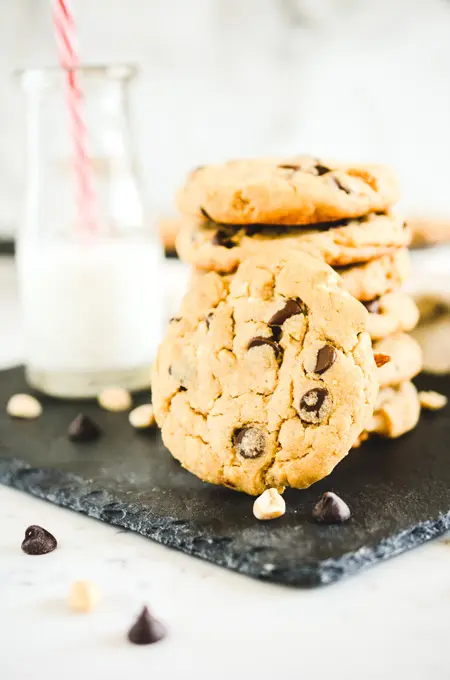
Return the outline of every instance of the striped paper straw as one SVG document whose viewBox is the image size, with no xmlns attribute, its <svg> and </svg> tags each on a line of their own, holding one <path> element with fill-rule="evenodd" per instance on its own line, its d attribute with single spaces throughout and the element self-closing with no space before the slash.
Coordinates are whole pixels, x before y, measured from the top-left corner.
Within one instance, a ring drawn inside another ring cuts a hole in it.
<svg viewBox="0 0 450 680">
<path fill-rule="evenodd" d="M 67 0 L 53 0 L 53 16 L 59 60 L 62 67 L 65 71 L 67 105 L 69 114 L 74 156 L 74 162 L 77 192 L 77 204 L 81 226 L 92 232 L 96 231 L 98 226 L 95 214 L 95 200 L 92 163 L 88 151 L 87 130 L 83 114 L 84 98 L 78 79 L 79 60 L 78 51 L 76 45 L 76 31 L 74 18 Z"/>
</svg>

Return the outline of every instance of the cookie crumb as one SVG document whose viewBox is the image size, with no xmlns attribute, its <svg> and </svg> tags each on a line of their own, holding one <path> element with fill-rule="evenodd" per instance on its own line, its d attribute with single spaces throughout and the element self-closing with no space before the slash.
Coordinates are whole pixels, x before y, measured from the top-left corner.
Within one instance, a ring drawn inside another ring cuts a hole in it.
<svg viewBox="0 0 450 680">
<path fill-rule="evenodd" d="M 315 520 L 320 523 L 332 524 L 345 522 L 350 518 L 351 514 L 349 507 L 339 496 L 332 492 L 325 492 L 314 508 L 312 513 Z"/>
<path fill-rule="evenodd" d="M 57 545 L 57 540 L 52 534 L 45 529 L 37 525 L 30 525 L 25 532 L 25 537 L 21 545 L 21 549 L 28 555 L 41 555 L 49 553 L 56 549 Z"/>
<path fill-rule="evenodd" d="M 269 520 L 277 518 L 285 514 L 286 506 L 284 499 L 274 487 L 266 490 L 255 500 L 253 507 L 253 515 L 259 520 Z"/>
<path fill-rule="evenodd" d="M 151 427 L 155 425 L 154 411 L 152 404 L 144 404 L 139 406 L 132 410 L 129 414 L 129 421 L 132 426 L 137 429 L 146 429 Z"/>
<path fill-rule="evenodd" d="M 166 636 L 166 629 L 160 622 L 151 616 L 147 607 L 145 606 L 134 624 L 130 629 L 127 637 L 130 642 L 137 645 L 143 645 L 152 644 L 161 640 Z"/>
<path fill-rule="evenodd" d="M 96 585 L 92 581 L 86 580 L 79 580 L 72 583 L 69 589 L 67 601 L 70 608 L 75 611 L 83 613 L 87 613 L 93 610 L 100 600 L 100 593 Z"/>
<path fill-rule="evenodd" d="M 33 396 L 26 394 L 20 394 L 20 393 L 12 396 L 8 401 L 6 408 L 7 414 L 14 418 L 21 419 L 34 419 L 39 417 L 42 413 L 42 407 L 39 401 Z"/>
<path fill-rule="evenodd" d="M 381 353 L 375 353 L 374 356 L 375 361 L 377 368 L 381 367 L 389 362 L 390 362 L 391 358 L 389 355 Z"/>
<path fill-rule="evenodd" d="M 420 403 L 423 408 L 430 410 L 439 410 L 447 405 L 448 399 L 446 396 L 435 391 L 420 391 L 419 394 Z"/>
<path fill-rule="evenodd" d="M 117 387 L 110 387 L 103 390 L 98 396 L 98 404 L 104 409 L 113 412 L 117 412 L 126 411 L 130 409 L 132 405 L 132 399 L 130 393 L 123 388 Z"/>
</svg>

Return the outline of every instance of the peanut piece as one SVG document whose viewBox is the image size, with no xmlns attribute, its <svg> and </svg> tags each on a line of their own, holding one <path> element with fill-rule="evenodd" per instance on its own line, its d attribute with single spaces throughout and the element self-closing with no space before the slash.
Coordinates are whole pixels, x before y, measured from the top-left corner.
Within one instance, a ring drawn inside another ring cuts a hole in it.
<svg viewBox="0 0 450 680">
<path fill-rule="evenodd" d="M 268 520 L 277 518 L 285 514 L 286 506 L 284 499 L 274 487 L 266 490 L 255 500 L 253 507 L 253 513 L 256 518 L 260 520 Z"/>
<path fill-rule="evenodd" d="M 71 609 L 78 612 L 87 613 L 93 610 L 100 600 L 100 594 L 96 585 L 92 582 L 88 580 L 81 580 L 73 583 L 70 587 L 68 595 L 68 604 Z"/>
<path fill-rule="evenodd" d="M 448 400 L 446 396 L 435 391 L 420 391 L 419 394 L 420 403 L 423 408 L 431 410 L 438 410 L 446 406 Z"/>
<path fill-rule="evenodd" d="M 155 423 L 154 412 L 152 404 L 144 404 L 139 406 L 132 410 L 129 414 L 129 421 L 132 426 L 137 429 L 144 429 L 152 427 Z"/>
<path fill-rule="evenodd" d="M 34 419 L 39 417 L 42 412 L 42 407 L 39 401 L 33 396 L 26 394 L 15 394 L 8 401 L 6 409 L 8 414 L 13 418 L 26 419 Z"/>
<path fill-rule="evenodd" d="M 98 404 L 104 409 L 113 412 L 119 412 L 129 410 L 132 405 L 132 399 L 130 393 L 125 389 L 118 387 L 110 387 L 103 390 L 98 396 Z"/>
</svg>

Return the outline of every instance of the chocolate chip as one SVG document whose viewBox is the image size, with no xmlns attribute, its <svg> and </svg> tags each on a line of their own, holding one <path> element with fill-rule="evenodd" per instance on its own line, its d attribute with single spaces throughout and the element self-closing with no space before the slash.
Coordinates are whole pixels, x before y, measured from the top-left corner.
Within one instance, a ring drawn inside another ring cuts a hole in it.
<svg viewBox="0 0 450 680">
<path fill-rule="evenodd" d="M 98 426 L 90 417 L 80 413 L 70 424 L 68 428 L 68 436 L 71 441 L 78 442 L 87 442 L 95 440 L 100 436 L 101 432 L 100 428 Z"/>
<path fill-rule="evenodd" d="M 338 188 L 348 194 L 351 194 L 352 192 L 350 189 L 343 184 L 342 183 L 339 179 L 333 176 L 332 179 Z"/>
<path fill-rule="evenodd" d="M 29 555 L 41 555 L 49 553 L 56 549 L 57 545 L 57 540 L 52 534 L 43 528 L 37 525 L 30 525 L 25 532 L 25 537 L 21 545 L 22 550 Z"/>
<path fill-rule="evenodd" d="M 209 221 L 214 222 L 214 221 L 203 207 L 200 207 L 200 211 L 203 216 L 204 217 Z"/>
<path fill-rule="evenodd" d="M 282 336 L 283 335 L 282 328 L 278 326 L 271 326 L 272 335 L 274 340 L 278 343 Z"/>
<path fill-rule="evenodd" d="M 211 241 L 212 245 L 221 246 L 230 249 L 236 246 L 236 243 L 232 239 L 229 233 L 222 229 L 218 229 L 214 235 Z"/>
<path fill-rule="evenodd" d="M 331 169 L 319 163 L 318 163 L 314 166 L 318 176 L 321 176 L 327 173 L 331 172 Z"/>
<path fill-rule="evenodd" d="M 346 521 L 350 518 L 351 514 L 349 507 L 339 496 L 332 492 L 326 492 L 315 506 L 312 512 L 313 517 L 317 522 L 330 524 L 337 523 L 342 523 Z"/>
<path fill-rule="evenodd" d="M 336 351 L 334 347 L 327 344 L 319 350 L 317 356 L 317 360 L 315 369 L 315 373 L 322 374 L 330 368 L 334 363 L 336 359 Z"/>
<path fill-rule="evenodd" d="M 379 314 L 381 310 L 380 309 L 380 302 L 379 298 L 375 298 L 375 299 L 365 302 L 363 302 L 363 304 L 366 308 L 369 313 L 375 314 Z"/>
<path fill-rule="evenodd" d="M 208 330 L 210 327 L 211 320 L 213 319 L 214 315 L 211 311 L 210 314 L 209 312 L 205 317 L 205 323 Z"/>
<path fill-rule="evenodd" d="M 267 323 L 271 326 L 281 326 L 290 317 L 298 314 L 305 313 L 305 308 L 304 304 L 300 301 L 293 299 L 288 299 L 284 307 L 276 312 Z"/>
<path fill-rule="evenodd" d="M 166 636 L 166 629 L 161 623 L 150 615 L 147 607 L 144 607 L 141 613 L 134 624 L 130 629 L 128 633 L 128 638 L 131 643 L 138 645 L 143 645 L 152 644 L 161 640 Z"/>
<path fill-rule="evenodd" d="M 246 225 L 245 227 L 245 231 L 246 235 L 250 237 L 263 231 L 263 226 L 258 224 L 254 224 L 252 225 Z"/>
<path fill-rule="evenodd" d="M 182 319 L 182 317 L 172 317 L 169 319 L 169 323 L 171 323 L 180 322 Z"/>
<path fill-rule="evenodd" d="M 251 459 L 259 457 L 265 452 L 266 440 L 264 432 L 255 427 L 244 427 L 234 431 L 234 445 L 240 455 L 244 458 Z"/>
<path fill-rule="evenodd" d="M 299 171 L 301 168 L 301 166 L 296 164 L 279 164 L 277 167 L 281 169 L 286 169 L 294 171 Z"/>
<path fill-rule="evenodd" d="M 249 350 L 254 347 L 257 347 L 267 345 L 271 347 L 274 351 L 276 356 L 279 357 L 283 351 L 279 344 L 274 340 L 270 338 L 260 336 L 256 336 L 249 341 L 247 349 Z"/>
<path fill-rule="evenodd" d="M 387 363 L 390 362 L 391 358 L 390 356 L 382 353 L 375 353 L 374 356 L 375 362 L 377 367 L 381 367 Z"/>
<path fill-rule="evenodd" d="M 324 388 L 313 388 L 304 394 L 300 400 L 299 413 L 301 420 L 306 423 L 313 424 L 318 424 L 325 418 L 329 411 L 330 400 L 328 390 Z"/>
</svg>

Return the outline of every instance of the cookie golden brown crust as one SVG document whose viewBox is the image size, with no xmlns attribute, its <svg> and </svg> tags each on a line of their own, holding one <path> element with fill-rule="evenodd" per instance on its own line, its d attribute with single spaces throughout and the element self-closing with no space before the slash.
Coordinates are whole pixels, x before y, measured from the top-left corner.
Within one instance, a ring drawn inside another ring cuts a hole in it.
<svg viewBox="0 0 450 680">
<path fill-rule="evenodd" d="M 345 267 L 336 267 L 336 272 L 341 276 L 344 287 L 357 299 L 363 301 L 368 301 L 392 291 L 403 285 L 409 277 L 411 272 L 411 259 L 406 247 L 395 250 L 391 253 L 362 264 Z"/>
<path fill-rule="evenodd" d="M 391 214 L 379 214 L 372 213 L 361 218 L 334 222 L 313 226 L 313 228 L 276 226 L 252 225 L 233 227 L 208 221 L 186 221 L 177 238 L 177 250 L 180 258 L 198 268 L 226 273 L 234 271 L 241 262 L 251 256 L 268 255 L 275 257 L 285 250 L 289 252 L 296 251 L 306 252 L 333 266 L 339 266 L 364 262 L 390 253 L 393 249 L 407 246 L 410 241 L 410 232 L 404 225 L 403 220 Z"/>
<path fill-rule="evenodd" d="M 256 495 L 270 487 L 306 487 L 327 475 L 346 454 L 371 417 L 377 391 L 376 370 L 369 336 L 365 330 L 368 314 L 364 307 L 344 290 L 332 269 L 304 253 L 296 253 L 276 259 L 252 258 L 242 264 L 234 276 L 222 276 L 213 272 L 193 279 L 177 316 L 171 323 L 154 365 L 152 382 L 154 411 L 166 446 L 185 467 L 205 481 L 225 485 Z"/>
<path fill-rule="evenodd" d="M 384 212 L 399 199 L 399 185 L 395 174 L 391 168 L 382 165 L 340 164 L 304 155 L 287 158 L 279 158 L 230 161 L 224 164 L 199 167 L 190 173 L 185 184 L 178 193 L 177 204 L 182 214 L 198 219 L 210 219 L 216 222 L 230 224 L 274 224 L 295 225 L 316 223 L 361 216 L 373 212 Z"/>
</svg>

